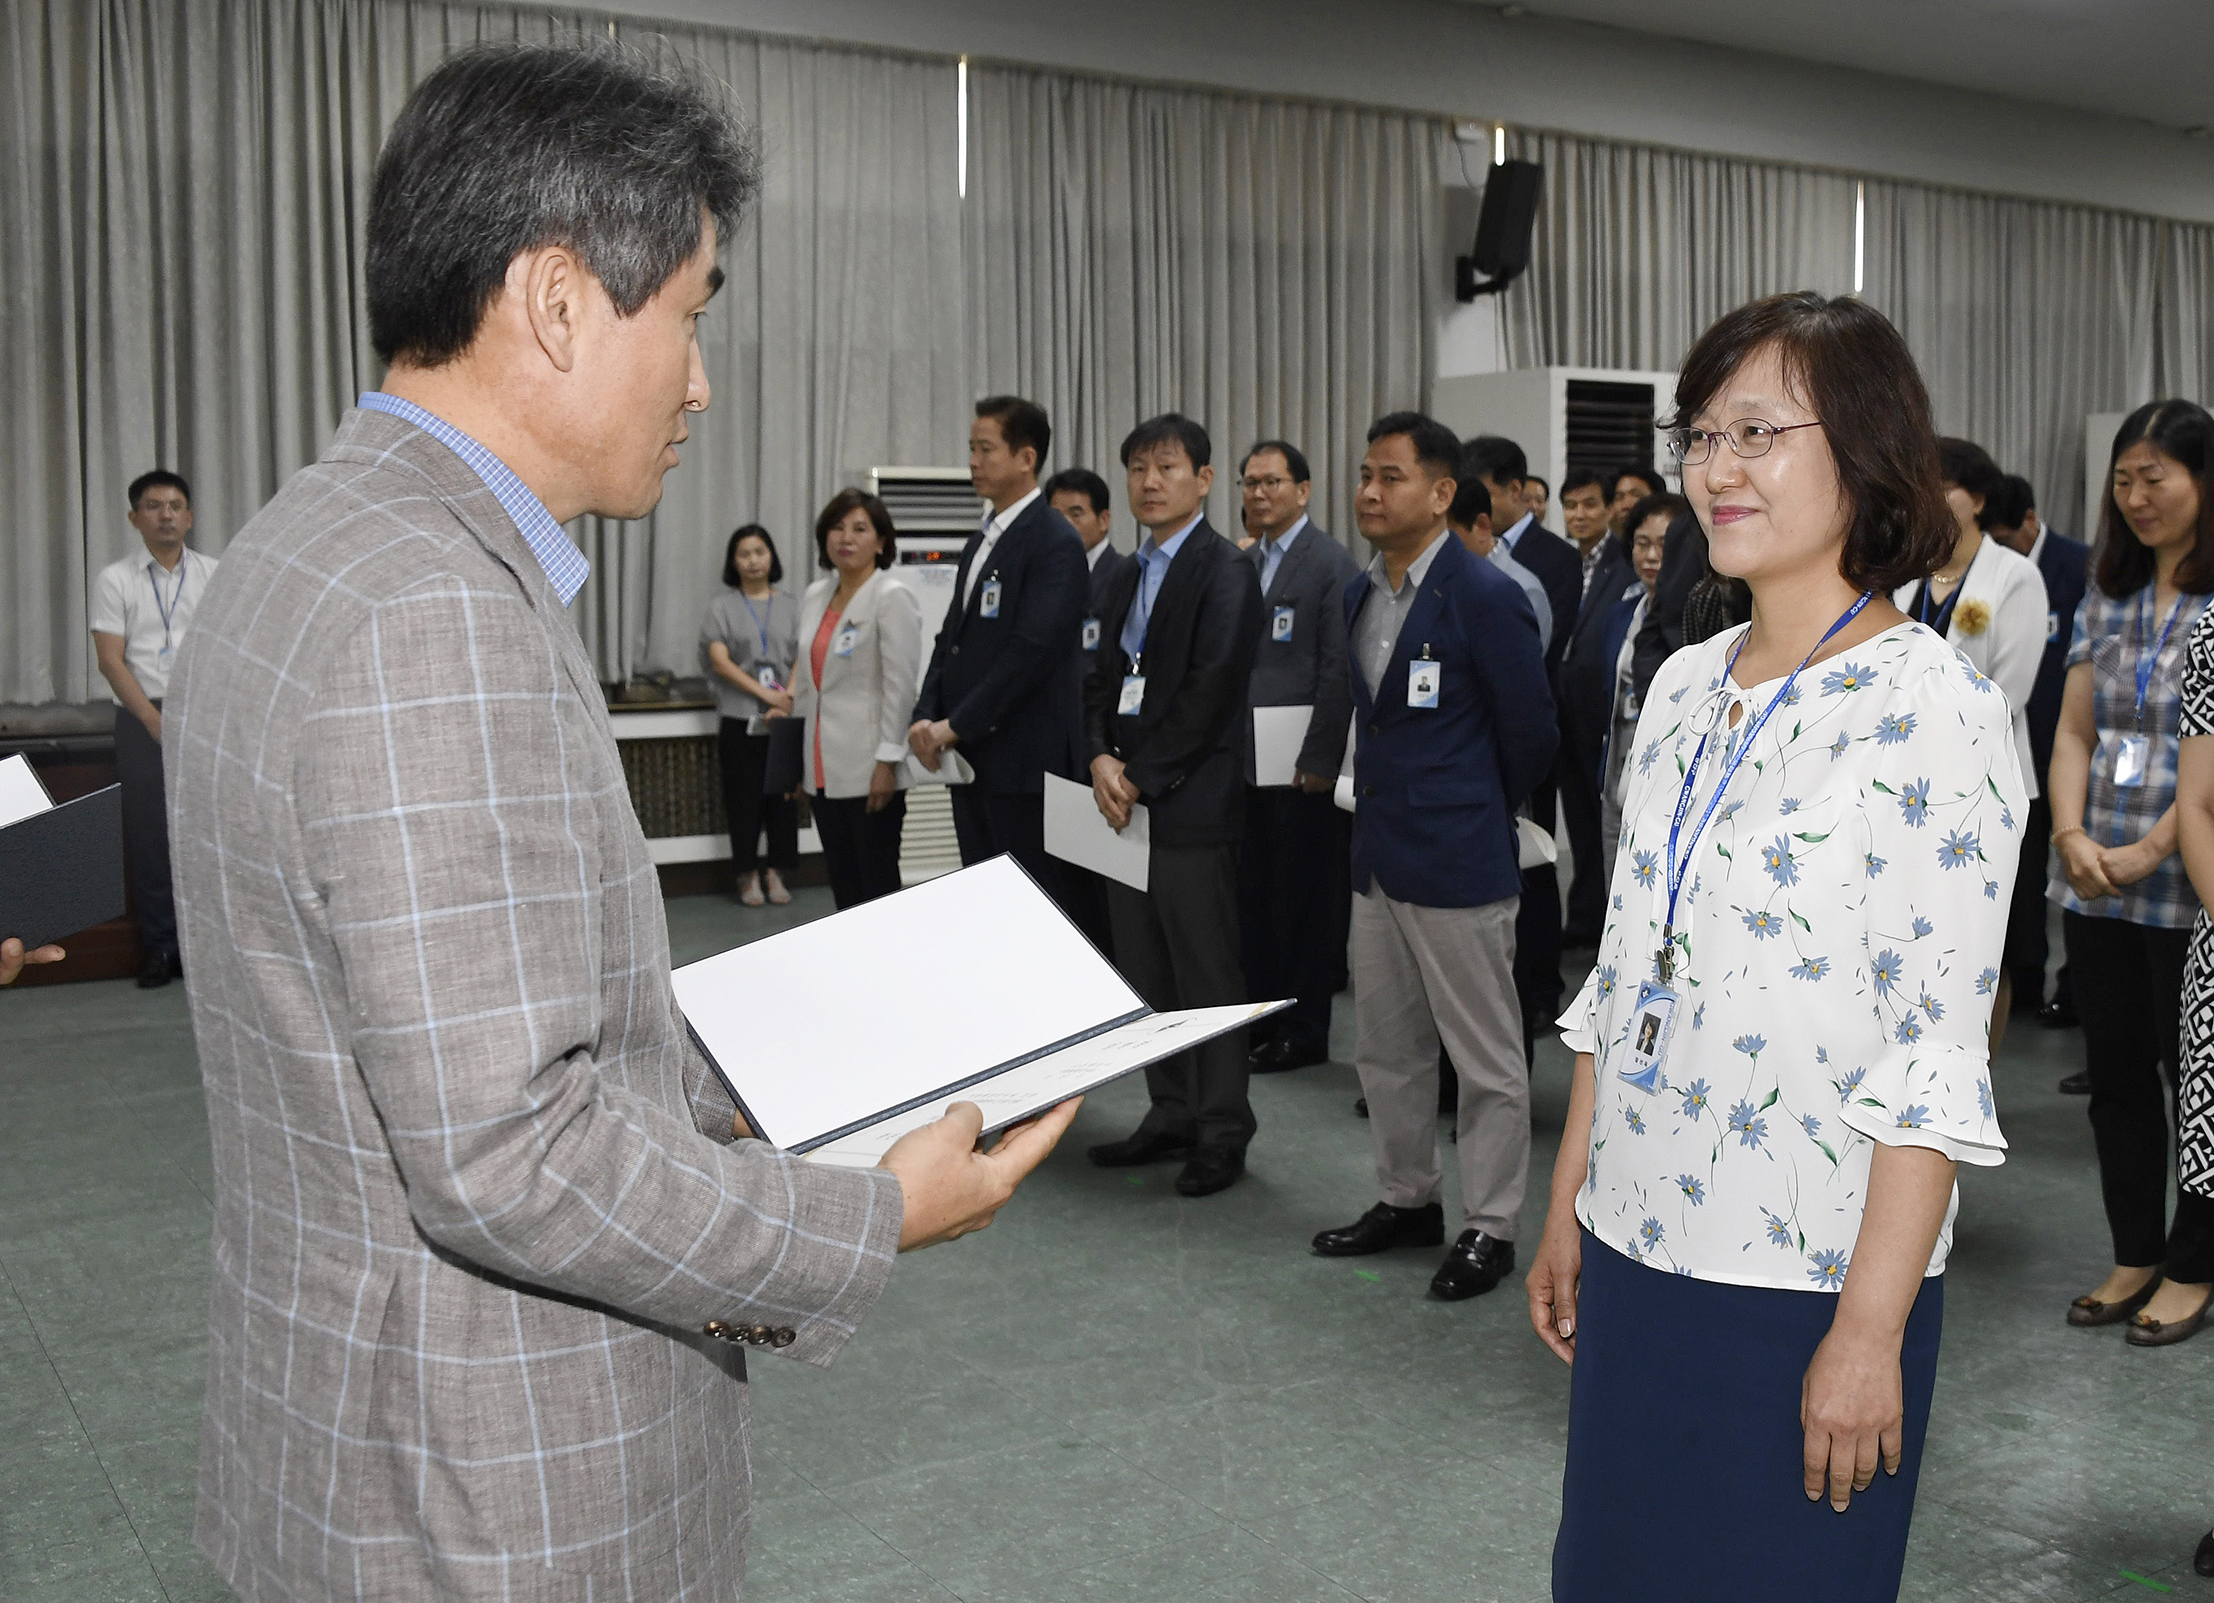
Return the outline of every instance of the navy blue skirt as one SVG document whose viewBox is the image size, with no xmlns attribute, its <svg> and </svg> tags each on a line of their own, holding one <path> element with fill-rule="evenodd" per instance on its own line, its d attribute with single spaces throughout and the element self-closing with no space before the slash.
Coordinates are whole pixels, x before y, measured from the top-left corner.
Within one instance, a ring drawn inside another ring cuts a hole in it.
<svg viewBox="0 0 2214 1603">
<path fill-rule="evenodd" d="M 1716 1603 L 1724 1599 L 1787 1598 L 1796 1603 L 1892 1603 L 1898 1593 L 1935 1376 L 1943 1307 L 1942 1277 L 1926 1278 L 1910 1314 L 1902 1350 L 1905 1415 L 1902 1464 L 1896 1477 L 1882 1473 L 1840 1513 L 1804 1495 L 1800 1406 L 1804 1372 L 1832 1322 L 1836 1294 L 1706 1282 L 1640 1265 L 1584 1232 L 1562 1516 L 1552 1563 L 1554 1603 Z"/>
</svg>

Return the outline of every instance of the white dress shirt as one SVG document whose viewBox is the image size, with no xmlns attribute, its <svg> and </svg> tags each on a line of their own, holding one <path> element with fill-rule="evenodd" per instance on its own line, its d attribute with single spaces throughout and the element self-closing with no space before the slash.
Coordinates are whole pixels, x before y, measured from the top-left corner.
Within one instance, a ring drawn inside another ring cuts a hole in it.
<svg viewBox="0 0 2214 1603">
<path fill-rule="evenodd" d="M 96 577 L 91 592 L 90 629 L 125 637 L 125 661 L 149 700 L 163 700 L 174 663 L 174 648 L 182 643 L 197 605 L 218 565 L 214 559 L 187 548 L 174 570 L 165 570 L 145 549 L 107 565 Z"/>
<path fill-rule="evenodd" d="M 1007 528 L 1042 492 L 1036 487 L 1000 512 L 991 516 L 984 525 L 982 542 L 968 573 L 961 604 L 966 607 L 986 566 L 997 541 Z"/>
</svg>

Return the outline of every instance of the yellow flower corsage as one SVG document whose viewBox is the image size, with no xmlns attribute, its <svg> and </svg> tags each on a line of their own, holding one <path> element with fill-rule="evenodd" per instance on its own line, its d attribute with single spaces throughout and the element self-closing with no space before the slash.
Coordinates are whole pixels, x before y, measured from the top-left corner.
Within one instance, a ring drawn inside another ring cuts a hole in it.
<svg viewBox="0 0 2214 1603">
<path fill-rule="evenodd" d="M 1978 636 L 1985 632 L 1991 622 L 1991 611 L 1988 603 L 1980 598 L 1965 598 L 1956 603 L 1953 616 L 1953 623 L 1956 631 L 1965 636 Z"/>
</svg>

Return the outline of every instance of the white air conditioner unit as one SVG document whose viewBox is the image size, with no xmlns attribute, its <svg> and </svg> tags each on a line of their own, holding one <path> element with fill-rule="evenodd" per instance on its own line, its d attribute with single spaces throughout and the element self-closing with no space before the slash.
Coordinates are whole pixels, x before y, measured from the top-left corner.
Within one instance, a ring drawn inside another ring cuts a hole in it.
<svg viewBox="0 0 2214 1603">
<path fill-rule="evenodd" d="M 1681 487 L 1654 428 L 1673 408 L 1677 375 L 1673 372 L 1572 367 L 1549 367 L 1484 374 L 1459 375 L 1435 381 L 1432 413 L 1464 439 L 1481 434 L 1504 435 L 1523 447 L 1531 472 L 1545 478 L 1557 497 L 1563 474 L 1585 467 L 1604 473 L 1632 466 L 1660 468 L 1672 488 Z"/>
</svg>

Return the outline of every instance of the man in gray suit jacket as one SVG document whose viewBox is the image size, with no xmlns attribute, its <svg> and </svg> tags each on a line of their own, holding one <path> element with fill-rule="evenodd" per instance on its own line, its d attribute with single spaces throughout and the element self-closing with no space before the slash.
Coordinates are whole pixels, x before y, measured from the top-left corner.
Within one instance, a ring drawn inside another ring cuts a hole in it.
<svg viewBox="0 0 2214 1603">
<path fill-rule="evenodd" d="M 1242 738 L 1247 820 L 1238 881 L 1243 961 L 1250 996 L 1257 1001 L 1293 997 L 1294 1005 L 1258 1026 L 1250 1060 L 1253 1072 L 1280 1072 L 1327 1059 L 1333 982 L 1344 963 L 1350 920 L 1350 819 L 1332 803 L 1352 708 L 1342 596 L 1359 571 L 1345 548 L 1307 518 L 1311 474 L 1303 453 L 1288 441 L 1264 440 L 1250 449 L 1241 468 L 1242 504 L 1256 542 L 1242 553 L 1260 579 L 1266 624 L 1250 680 Z M 1253 709 L 1290 706 L 1311 708 L 1289 783 L 1258 781 Z"/>
<path fill-rule="evenodd" d="M 213 1287 L 196 1540 L 242 1598 L 737 1599 L 747 1530 L 747 1349 L 828 1364 L 883 1290 L 895 1250 L 979 1227 L 1058 1134 L 1066 1108 L 982 1157 L 974 1108 L 915 1133 L 874 1172 L 823 1168 L 752 1141 L 673 1004 L 662 903 L 589 660 L 565 611 L 588 569 L 560 522 L 582 514 L 644 516 L 708 392 L 692 328 L 721 278 L 713 259 L 752 188 L 751 154 L 706 90 L 610 49 L 489 48 L 465 52 L 426 78 L 395 122 L 373 180 L 367 227 L 371 334 L 388 376 L 232 543 L 179 662 L 165 721 L 178 908 L 214 1152 Z"/>
</svg>

